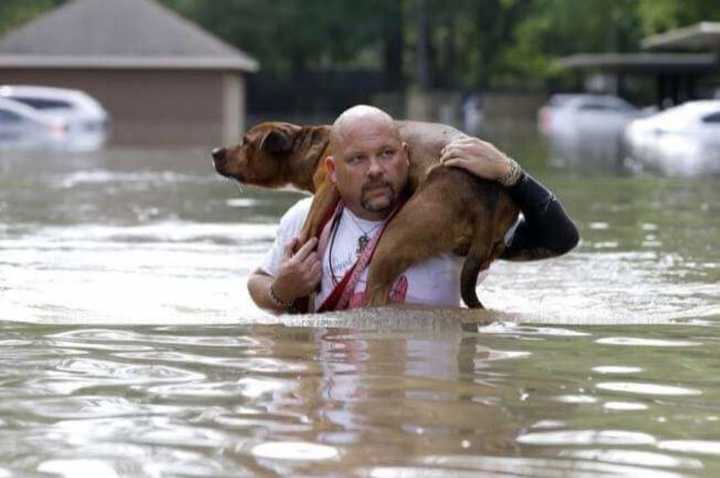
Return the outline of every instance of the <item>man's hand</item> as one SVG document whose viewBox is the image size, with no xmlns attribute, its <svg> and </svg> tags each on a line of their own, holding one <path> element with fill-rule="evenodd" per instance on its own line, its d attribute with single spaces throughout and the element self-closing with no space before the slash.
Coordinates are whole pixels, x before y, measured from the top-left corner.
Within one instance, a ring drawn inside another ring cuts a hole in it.
<svg viewBox="0 0 720 478">
<path fill-rule="evenodd" d="M 474 137 L 464 137 L 447 144 L 441 152 L 440 160 L 443 165 L 462 168 L 475 175 L 481 178 L 491 180 L 497 180 L 507 175 L 511 167 L 510 159 L 503 153 L 490 143 L 486 142 Z"/>
<path fill-rule="evenodd" d="M 271 286 L 274 294 L 283 302 L 292 303 L 295 299 L 309 295 L 315 290 L 321 279 L 321 262 L 315 249 L 318 242 L 317 238 L 312 238 L 293 254 L 294 249 L 299 241 L 296 237 L 285 246 L 283 258 L 277 275 Z"/>
</svg>

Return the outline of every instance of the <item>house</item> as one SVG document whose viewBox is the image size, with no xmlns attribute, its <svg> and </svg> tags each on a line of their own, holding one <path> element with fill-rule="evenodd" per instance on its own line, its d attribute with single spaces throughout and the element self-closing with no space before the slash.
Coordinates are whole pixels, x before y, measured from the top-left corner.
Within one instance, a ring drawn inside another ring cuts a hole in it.
<svg viewBox="0 0 720 478">
<path fill-rule="evenodd" d="M 258 62 L 247 54 L 225 43 L 179 15 L 152 0 L 73 0 L 8 33 L 0 39 L 0 84 L 36 84 L 81 89 L 96 97 L 112 116 L 112 144 L 127 145 L 212 145 L 235 142 L 240 138 L 245 125 L 245 75 L 258 70 Z"/>
</svg>

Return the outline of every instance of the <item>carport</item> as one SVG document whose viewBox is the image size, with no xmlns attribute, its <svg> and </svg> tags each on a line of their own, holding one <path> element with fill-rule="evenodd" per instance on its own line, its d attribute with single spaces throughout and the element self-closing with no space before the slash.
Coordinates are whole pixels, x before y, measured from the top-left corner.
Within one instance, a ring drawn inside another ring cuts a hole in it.
<svg viewBox="0 0 720 478">
<path fill-rule="evenodd" d="M 583 73 L 592 72 L 615 75 L 617 88 L 614 93 L 622 97 L 626 77 L 633 75 L 640 76 L 651 76 L 656 78 L 656 105 L 661 109 L 668 106 L 678 104 L 688 100 L 697 99 L 696 85 L 699 78 L 716 72 L 718 67 L 716 54 L 700 53 L 605 53 L 603 54 L 578 54 L 559 59 L 557 63 L 566 68 L 576 70 Z"/>
</svg>

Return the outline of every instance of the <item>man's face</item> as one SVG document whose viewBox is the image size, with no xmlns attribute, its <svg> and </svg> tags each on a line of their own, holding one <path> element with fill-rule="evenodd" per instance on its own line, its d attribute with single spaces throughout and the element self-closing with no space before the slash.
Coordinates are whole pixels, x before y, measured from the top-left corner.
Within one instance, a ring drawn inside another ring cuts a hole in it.
<svg viewBox="0 0 720 478">
<path fill-rule="evenodd" d="M 392 123 L 368 119 L 357 121 L 343 129 L 340 139 L 335 146 L 332 157 L 328 158 L 328 167 L 333 181 L 336 185 L 346 206 L 354 213 L 360 217 L 371 220 L 382 220 L 392 211 L 407 180 L 409 162 L 406 143 L 402 143 Z"/>
</svg>

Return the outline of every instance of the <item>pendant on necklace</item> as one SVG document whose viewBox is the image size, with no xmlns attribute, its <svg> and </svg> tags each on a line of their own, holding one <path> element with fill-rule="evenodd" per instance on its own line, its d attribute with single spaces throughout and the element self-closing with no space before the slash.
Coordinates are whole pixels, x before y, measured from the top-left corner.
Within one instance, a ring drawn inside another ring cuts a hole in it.
<svg viewBox="0 0 720 478">
<path fill-rule="evenodd" d="M 368 238 L 367 234 L 363 234 L 363 235 L 359 237 L 358 242 L 356 253 L 360 254 L 364 251 L 367 246 L 369 242 L 369 238 Z"/>
</svg>

